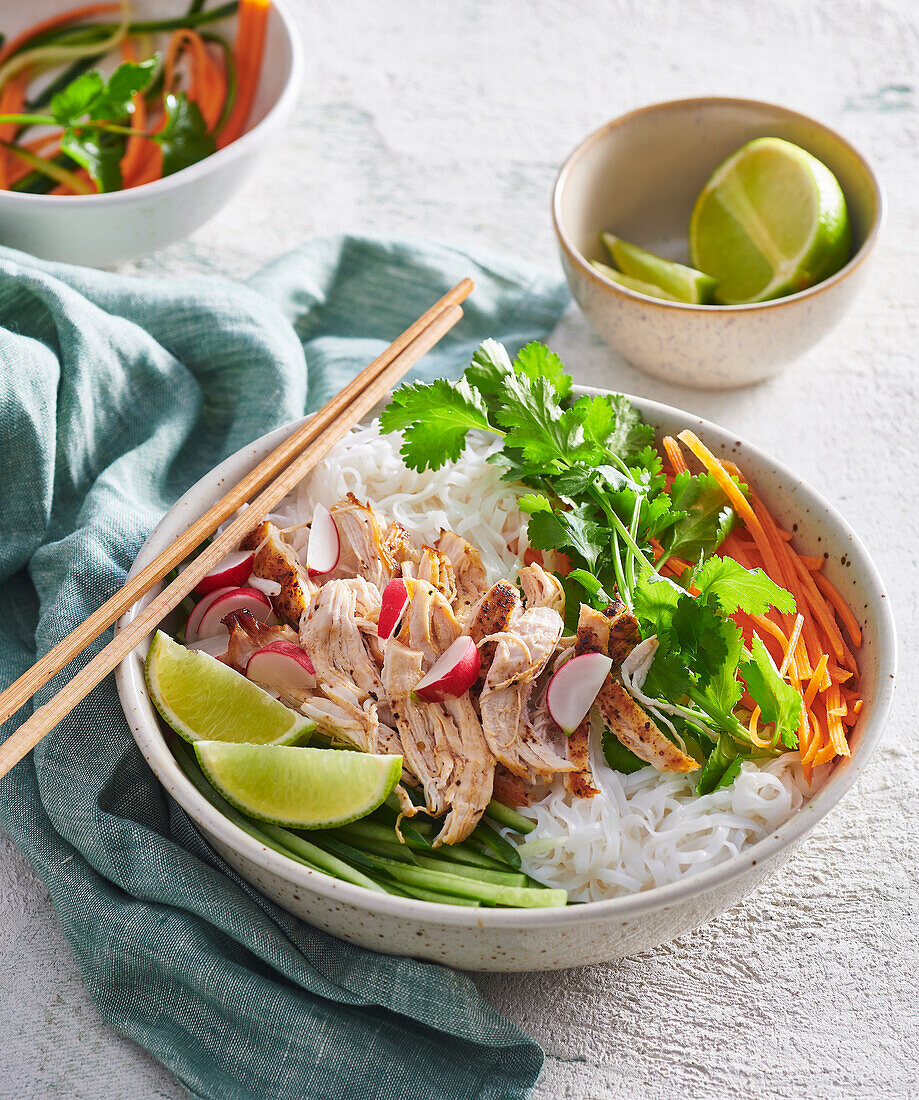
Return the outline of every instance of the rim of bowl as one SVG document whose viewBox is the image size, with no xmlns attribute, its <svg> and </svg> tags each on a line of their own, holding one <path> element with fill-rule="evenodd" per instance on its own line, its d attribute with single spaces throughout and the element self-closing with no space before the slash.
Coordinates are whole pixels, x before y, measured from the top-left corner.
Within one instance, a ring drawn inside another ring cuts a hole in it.
<svg viewBox="0 0 919 1100">
<path fill-rule="evenodd" d="M 0 191 L 0 204 L 10 207 L 52 205 L 56 208 L 90 202 L 99 207 L 125 205 L 152 194 L 164 193 L 182 186 L 246 154 L 252 144 L 275 128 L 293 106 L 302 83 L 304 68 L 303 47 L 286 5 L 287 0 L 273 0 L 272 5 L 280 20 L 290 59 L 290 70 L 285 84 L 277 98 L 263 118 L 234 141 L 200 161 L 170 175 L 130 189 L 84 195 L 53 195 L 6 191 Z"/>
<path fill-rule="evenodd" d="M 770 466 L 779 485 L 794 485 L 805 493 L 849 539 L 866 567 L 866 583 L 877 590 L 872 606 L 878 619 L 879 677 L 868 723 L 860 732 L 855 756 L 836 768 L 813 798 L 767 836 L 719 865 L 667 885 L 611 899 L 545 909 L 469 909 L 395 896 L 373 894 L 361 887 L 310 870 L 265 847 L 218 812 L 188 780 L 173 757 L 155 714 L 151 723 L 137 712 L 133 704 L 147 693 L 142 666 L 132 652 L 115 671 L 119 696 L 131 733 L 161 784 L 192 818 L 248 860 L 291 885 L 371 913 L 380 913 L 461 928 L 493 926 L 510 928 L 563 927 L 606 918 L 633 916 L 683 901 L 729 882 L 803 839 L 818 822 L 843 799 L 867 766 L 882 736 L 892 705 L 897 669 L 896 631 L 886 586 L 869 552 L 833 504 L 786 466 L 750 442 L 705 419 L 650 399 L 628 395 L 648 417 L 678 416 L 702 429 L 728 436 L 761 464 Z M 253 464 L 260 458 L 259 450 L 277 445 L 308 416 L 271 431 L 227 458 L 187 491 L 159 523 L 144 546 L 179 505 L 193 496 L 206 481 L 219 486 L 228 475 L 220 473 L 245 451 L 254 449 Z M 118 621 L 116 635 L 129 624 L 143 600 Z M 592 394 L 612 392 L 576 386 L 576 392 Z M 138 569 L 136 560 L 129 577 Z"/>
<path fill-rule="evenodd" d="M 616 117 L 592 132 L 577 145 L 562 164 L 553 187 L 552 213 L 555 232 L 560 244 L 572 262 L 593 281 L 612 293 L 662 309 L 708 313 L 733 313 L 774 309 L 820 293 L 846 278 L 870 255 L 886 222 L 887 212 L 886 192 L 869 159 L 838 132 L 820 121 L 793 109 L 766 101 L 736 97 L 703 96 L 669 100 L 643 106 Z M 817 127 L 853 155 L 865 170 L 875 196 L 876 214 L 862 244 L 839 271 L 810 287 L 792 294 L 762 302 L 728 305 L 685 303 L 652 298 L 611 282 L 597 273 L 569 237 L 561 213 L 562 195 L 575 166 L 587 150 L 613 130 L 643 115 L 680 107 L 728 105 L 732 104 L 765 109 Z"/>
</svg>

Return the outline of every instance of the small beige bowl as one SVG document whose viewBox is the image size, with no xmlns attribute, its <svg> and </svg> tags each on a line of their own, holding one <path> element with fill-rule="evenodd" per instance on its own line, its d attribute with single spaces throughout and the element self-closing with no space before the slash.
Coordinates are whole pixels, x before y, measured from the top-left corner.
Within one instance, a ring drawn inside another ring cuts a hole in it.
<svg viewBox="0 0 919 1100">
<path fill-rule="evenodd" d="M 884 190 L 869 164 L 842 136 L 818 122 L 786 108 L 752 100 L 710 97 L 663 102 L 631 112 L 596 130 L 575 149 L 561 169 L 554 190 L 553 213 L 563 266 L 573 295 L 596 331 L 631 364 L 664 381 L 700 388 L 728 389 L 771 377 L 818 342 L 841 318 L 864 280 L 869 258 L 887 215 Z M 603 229 L 678 261 L 688 262 L 687 234 L 694 202 L 715 168 L 744 143 L 760 136 L 776 136 L 796 143 L 824 162 L 837 177 L 845 195 L 852 225 L 853 249 L 851 260 L 836 275 L 800 293 L 765 303 L 736 306 L 701 306 L 655 300 L 608 282 L 590 266 L 590 260 L 608 260 L 598 238 Z"/>
</svg>

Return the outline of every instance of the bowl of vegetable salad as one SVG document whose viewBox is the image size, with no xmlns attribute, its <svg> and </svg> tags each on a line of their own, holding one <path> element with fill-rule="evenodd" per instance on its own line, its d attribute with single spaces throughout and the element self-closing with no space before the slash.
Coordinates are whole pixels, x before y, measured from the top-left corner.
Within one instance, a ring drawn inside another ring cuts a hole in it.
<svg viewBox="0 0 919 1100">
<path fill-rule="evenodd" d="M 46 259 L 102 267 L 129 261 L 186 236 L 208 221 L 243 183 L 294 106 L 302 74 L 301 45 L 289 16 L 276 0 L 126 0 L 61 7 L 55 0 L 39 0 L 3 13 L 0 33 L 0 243 Z"/>
</svg>

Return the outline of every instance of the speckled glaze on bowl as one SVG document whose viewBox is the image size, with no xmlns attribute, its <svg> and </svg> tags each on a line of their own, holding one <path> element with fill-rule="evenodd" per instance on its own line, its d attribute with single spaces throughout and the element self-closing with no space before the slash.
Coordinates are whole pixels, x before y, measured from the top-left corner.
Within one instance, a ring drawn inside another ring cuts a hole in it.
<svg viewBox="0 0 919 1100">
<path fill-rule="evenodd" d="M 817 343 L 840 319 L 863 284 L 870 257 L 886 216 L 884 191 L 870 165 L 844 138 L 819 122 L 782 107 L 751 100 L 710 97 L 665 102 L 640 109 L 613 120 L 586 138 L 563 164 L 554 188 L 553 215 L 563 267 L 574 297 L 596 331 L 631 364 L 664 381 L 700 388 L 726 389 L 753 383 L 774 375 Z M 849 263 L 834 276 L 802 292 L 769 302 L 738 306 L 698 306 L 653 299 L 609 282 L 589 266 L 592 260 L 610 261 L 598 238 L 604 229 L 677 261 L 688 262 L 687 236 L 692 206 L 714 169 L 744 143 L 760 136 L 778 136 L 799 145 L 824 162 L 837 177 L 845 195 L 853 231 L 853 251 Z"/>
<path fill-rule="evenodd" d="M 852 736 L 853 756 L 838 766 L 823 789 L 789 821 L 766 838 L 720 866 L 662 888 L 612 900 L 556 909 L 532 910 L 475 910 L 378 895 L 310 870 L 268 850 L 213 809 L 182 774 L 170 752 L 143 680 L 143 651 L 137 650 L 116 670 L 118 690 L 130 728 L 146 760 L 170 795 L 180 803 L 221 856 L 264 894 L 308 922 L 346 940 L 386 953 L 409 954 L 466 969 L 521 971 L 564 968 L 610 960 L 638 953 L 688 932 L 739 901 L 787 860 L 813 827 L 849 790 L 879 742 L 892 700 L 896 660 L 894 627 L 884 586 L 865 548 L 831 505 L 779 463 L 716 425 L 664 405 L 632 398 L 647 420 L 664 434 L 691 427 L 717 452 L 736 460 L 786 527 L 797 524 L 809 553 L 827 553 L 826 573 L 844 591 L 863 627 L 864 641 L 859 655 L 865 704 Z M 274 432 L 240 450 L 191 488 L 161 521 L 139 553 L 130 575 L 136 574 L 298 425 L 293 424 Z M 141 606 L 156 594 L 156 589 L 118 623 L 121 630 Z"/>
<path fill-rule="evenodd" d="M 89 195 L 51 196 L 0 190 L 0 243 L 44 259 L 101 268 L 133 260 L 191 234 L 216 214 L 248 178 L 271 140 L 293 111 L 303 77 L 302 43 L 283 0 L 275 0 L 268 15 L 262 72 L 246 131 L 235 141 L 201 161 L 167 177 L 128 190 Z M 32 0 L 1 5 L 4 31 L 10 38 L 41 19 L 63 10 L 62 0 Z M 188 10 L 187 0 L 131 0 L 135 18 L 172 17 Z M 232 36 L 234 20 L 224 20 L 211 26 Z"/>
</svg>

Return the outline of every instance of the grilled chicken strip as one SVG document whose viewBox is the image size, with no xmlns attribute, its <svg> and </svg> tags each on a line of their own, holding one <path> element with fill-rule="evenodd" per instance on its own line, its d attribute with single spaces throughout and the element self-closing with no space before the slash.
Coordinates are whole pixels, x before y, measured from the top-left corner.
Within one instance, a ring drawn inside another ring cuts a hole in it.
<svg viewBox="0 0 919 1100">
<path fill-rule="evenodd" d="M 360 578 L 329 580 L 315 595 L 301 622 L 299 643 L 309 655 L 317 674 L 317 692 L 301 704 L 301 711 L 331 733 L 364 751 L 378 752 L 379 724 L 376 702 L 382 695 L 383 689 L 378 670 L 367 649 L 358 623 L 359 603 L 361 611 L 365 611 L 370 585 Z"/>
<path fill-rule="evenodd" d="M 461 696 L 438 703 L 417 703 L 402 694 L 400 705 L 393 708 L 402 741 L 408 752 L 408 739 L 426 728 L 428 737 L 418 739 L 426 746 L 422 755 L 436 745 L 436 759 L 442 762 L 444 755 L 453 763 L 449 782 L 442 799 L 448 811 L 443 827 L 434 844 L 453 844 L 466 838 L 478 822 L 492 797 L 495 760 L 489 748 L 468 692 Z M 410 602 L 396 640 L 404 648 L 417 655 L 413 660 L 419 679 L 445 650 L 460 636 L 462 628 L 445 596 L 430 584 L 420 579 L 409 582 Z M 388 642 L 384 667 L 384 681 L 392 684 L 391 662 L 397 658 L 404 663 L 409 659 L 397 649 Z M 443 778 L 442 763 L 435 775 Z"/>
<path fill-rule="evenodd" d="M 442 530 L 435 544 L 436 548 L 444 553 L 452 565 L 456 587 L 456 594 L 453 601 L 456 614 L 459 621 L 464 621 L 469 610 L 480 598 L 487 588 L 487 574 L 478 550 L 456 533 L 448 530 Z"/>
<path fill-rule="evenodd" d="M 273 598 L 274 604 L 280 614 L 296 629 L 299 625 L 300 619 L 317 587 L 309 578 L 293 548 L 283 540 L 280 530 L 272 523 L 264 520 L 241 542 L 240 550 L 255 550 L 253 573 L 258 577 L 281 584 L 281 592 Z"/>
<path fill-rule="evenodd" d="M 698 762 L 686 754 L 668 739 L 611 672 L 601 688 L 596 701 L 601 716 L 612 733 L 637 756 L 662 772 L 690 772 L 699 768 Z M 582 604 L 574 653 L 603 652 L 612 657 L 616 670 L 641 637 L 635 617 L 621 604 L 600 613 Z"/>
<path fill-rule="evenodd" d="M 480 691 L 483 686 L 494 657 L 497 642 L 488 637 L 506 632 L 522 607 L 516 586 L 503 579 L 490 588 L 470 610 L 466 620 L 466 631 L 476 643 L 479 649 L 481 665 L 477 686 Z"/>
<path fill-rule="evenodd" d="M 528 606 L 544 606 L 553 609 L 564 619 L 565 611 L 565 595 L 561 584 L 555 576 L 547 572 L 538 563 L 534 563 L 521 569 L 519 576 L 525 599 Z"/>
<path fill-rule="evenodd" d="M 330 510 L 340 536 L 340 559 L 332 576 L 337 578 L 360 577 L 374 584 L 381 589 L 399 570 L 386 539 L 378 516 L 370 506 L 359 501 L 352 492 L 347 498 L 333 506 Z"/>
<path fill-rule="evenodd" d="M 249 658 L 259 649 L 276 641 L 288 641 L 298 645 L 298 634 L 287 625 L 277 625 L 269 626 L 259 620 L 249 610 L 241 609 L 226 616 L 222 621 L 229 631 L 230 635 L 227 648 L 226 663 L 244 675 Z"/>
<path fill-rule="evenodd" d="M 500 762 L 514 775 L 533 780 L 572 770 L 573 765 L 559 754 L 548 739 L 540 736 L 540 730 L 526 722 L 527 704 L 537 679 L 554 652 L 563 628 L 562 618 L 554 610 L 544 607 L 532 607 L 516 615 L 507 630 L 495 636 L 496 650 L 480 698 L 482 727 L 491 750 Z"/>
</svg>

